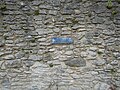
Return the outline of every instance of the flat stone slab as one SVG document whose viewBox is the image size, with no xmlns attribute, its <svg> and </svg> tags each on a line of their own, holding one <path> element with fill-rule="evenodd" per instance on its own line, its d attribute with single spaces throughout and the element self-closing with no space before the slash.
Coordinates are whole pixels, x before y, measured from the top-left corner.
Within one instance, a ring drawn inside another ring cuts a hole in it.
<svg viewBox="0 0 120 90">
<path fill-rule="evenodd" d="M 82 58 L 73 58 L 71 59 L 66 61 L 65 64 L 71 67 L 82 67 L 86 66 L 86 61 Z"/>
<path fill-rule="evenodd" d="M 73 39 L 71 38 L 63 38 L 59 37 L 55 37 L 53 38 L 52 39 L 52 44 L 69 44 L 73 43 Z"/>
</svg>

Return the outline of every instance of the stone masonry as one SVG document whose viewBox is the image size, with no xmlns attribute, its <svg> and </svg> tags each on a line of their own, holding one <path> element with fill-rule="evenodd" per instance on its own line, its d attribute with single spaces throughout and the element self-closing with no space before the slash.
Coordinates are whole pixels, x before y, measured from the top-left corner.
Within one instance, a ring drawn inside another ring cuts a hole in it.
<svg viewBox="0 0 120 90">
<path fill-rule="evenodd" d="M 112 2 L 109 0 L 0 0 L 0 90 L 120 90 L 120 0 L 112 0 Z M 71 38 L 75 41 L 70 44 L 52 44 L 50 39 L 54 37 L 65 37 Z"/>
</svg>

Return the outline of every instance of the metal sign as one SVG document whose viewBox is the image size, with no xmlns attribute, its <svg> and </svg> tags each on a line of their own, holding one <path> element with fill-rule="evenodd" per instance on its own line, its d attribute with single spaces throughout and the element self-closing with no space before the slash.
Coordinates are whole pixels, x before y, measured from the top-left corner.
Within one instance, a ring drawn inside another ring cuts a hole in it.
<svg viewBox="0 0 120 90">
<path fill-rule="evenodd" d="M 71 38 L 65 38 L 56 37 L 52 38 L 52 44 L 69 44 L 73 43 L 73 39 Z"/>
</svg>

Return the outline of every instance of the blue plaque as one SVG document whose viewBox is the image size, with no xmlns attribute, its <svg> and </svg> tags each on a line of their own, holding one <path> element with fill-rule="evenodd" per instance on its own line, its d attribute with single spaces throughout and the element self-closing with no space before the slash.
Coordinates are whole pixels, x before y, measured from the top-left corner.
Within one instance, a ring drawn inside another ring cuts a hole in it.
<svg viewBox="0 0 120 90">
<path fill-rule="evenodd" d="M 56 37 L 52 38 L 52 44 L 69 44 L 73 43 L 73 39 L 71 38 L 65 38 Z"/>
</svg>

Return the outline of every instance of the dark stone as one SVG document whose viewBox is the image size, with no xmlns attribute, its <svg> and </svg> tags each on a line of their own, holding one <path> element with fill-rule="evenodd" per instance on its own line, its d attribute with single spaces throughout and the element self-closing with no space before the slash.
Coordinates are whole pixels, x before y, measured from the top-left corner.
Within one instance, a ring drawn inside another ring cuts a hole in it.
<svg viewBox="0 0 120 90">
<path fill-rule="evenodd" d="M 87 33 L 86 31 L 85 38 L 88 39 L 93 39 L 94 32 L 90 31 L 92 32 L 89 31 Z"/>
<path fill-rule="evenodd" d="M 73 39 L 71 38 L 63 38 L 56 37 L 52 38 L 52 44 L 69 44 L 73 43 Z"/>
<path fill-rule="evenodd" d="M 119 25 L 120 25 L 120 20 L 114 20 L 114 24 Z"/>
<path fill-rule="evenodd" d="M 120 44 L 120 40 L 115 40 L 116 47 L 117 46 L 119 46 Z"/>
<path fill-rule="evenodd" d="M 9 68 L 20 68 L 21 66 L 21 60 L 10 60 L 5 62 L 5 66 Z"/>
<path fill-rule="evenodd" d="M 46 0 L 48 1 L 53 5 L 51 6 L 58 7 L 62 4 L 61 3 L 60 0 Z"/>
<path fill-rule="evenodd" d="M 94 33 L 94 37 L 97 37 L 101 34 L 100 33 L 99 31 L 95 31 Z"/>
<path fill-rule="evenodd" d="M 105 12 L 106 8 L 105 5 L 94 5 L 93 8 L 96 14 L 97 12 L 97 14 Z"/>
<path fill-rule="evenodd" d="M 92 44 L 95 45 L 101 45 L 103 43 L 103 39 L 101 38 L 95 38 L 92 40 Z"/>
<path fill-rule="evenodd" d="M 31 86 L 33 87 L 29 90 L 38 90 L 40 89 L 36 86 Z"/>
<path fill-rule="evenodd" d="M 71 15 L 73 12 L 74 14 L 73 10 L 63 10 L 61 13 L 64 15 Z"/>
<path fill-rule="evenodd" d="M 1 83 L 3 87 L 2 86 L 2 90 L 10 90 L 10 83 L 9 79 L 5 78 L 6 79 L 3 79 Z"/>
<path fill-rule="evenodd" d="M 6 44 L 0 42 L 0 47 L 2 47 Z"/>
<path fill-rule="evenodd" d="M 86 66 L 86 61 L 82 58 L 73 58 L 73 59 L 66 61 L 65 64 L 71 67 L 82 67 Z"/>
<path fill-rule="evenodd" d="M 21 51 L 17 53 L 16 52 L 15 56 L 18 60 L 19 59 L 23 57 L 24 57 L 25 53 L 24 55 L 24 52 Z"/>
<path fill-rule="evenodd" d="M 98 17 L 96 16 L 92 21 L 93 24 L 100 24 L 104 23 L 104 22 L 103 18 Z"/>
<path fill-rule="evenodd" d="M 0 47 L 1 47 L 5 45 L 5 42 L 3 38 L 0 38 Z"/>
<path fill-rule="evenodd" d="M 23 62 L 27 68 L 28 67 L 29 67 L 33 65 L 34 63 L 34 61 L 25 61 Z"/>
</svg>

